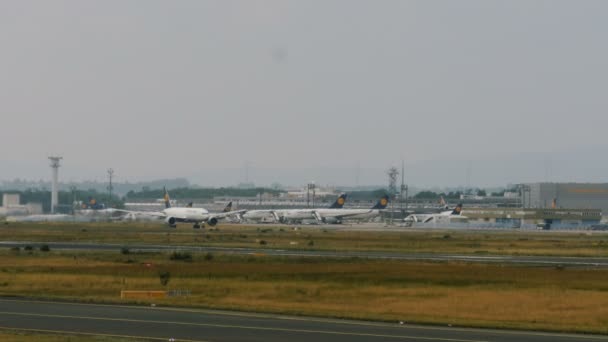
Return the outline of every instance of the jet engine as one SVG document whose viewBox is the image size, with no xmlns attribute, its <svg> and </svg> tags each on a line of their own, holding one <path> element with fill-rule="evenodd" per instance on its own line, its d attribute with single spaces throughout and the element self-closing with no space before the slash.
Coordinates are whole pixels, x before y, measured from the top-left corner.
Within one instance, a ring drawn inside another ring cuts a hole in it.
<svg viewBox="0 0 608 342">
<path fill-rule="evenodd" d="M 327 224 L 341 224 L 342 222 L 341 220 L 335 217 L 327 217 L 322 220 L 322 221 Z"/>
<path fill-rule="evenodd" d="M 213 226 L 217 225 L 218 221 L 218 219 L 214 217 L 210 218 L 207 222 L 207 223 L 209 226 Z"/>
<path fill-rule="evenodd" d="M 176 227 L 176 219 L 173 217 L 167 217 L 165 220 L 166 223 L 171 227 Z"/>
</svg>

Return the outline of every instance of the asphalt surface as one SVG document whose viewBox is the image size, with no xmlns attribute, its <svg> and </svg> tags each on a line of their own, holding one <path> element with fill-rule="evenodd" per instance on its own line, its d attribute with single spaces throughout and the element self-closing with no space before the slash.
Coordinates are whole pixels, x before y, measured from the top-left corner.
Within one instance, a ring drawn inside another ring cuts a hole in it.
<svg viewBox="0 0 608 342">
<path fill-rule="evenodd" d="M 399 322 L 385 323 L 340 320 L 220 311 L 153 307 L 83 304 L 6 299 L 0 299 L 0 328 L 46 332 L 52 333 L 119 336 L 164 341 L 172 339 L 176 341 L 286 341 L 294 342 L 305 341 L 347 341 L 351 342 L 364 341 L 403 341 L 500 342 L 531 341 L 535 342 L 598 341 L 608 341 L 608 336 L 564 334 L 502 330 L 472 329 L 468 328 L 410 325 Z"/>
<path fill-rule="evenodd" d="M 52 250 L 75 250 L 108 251 L 118 251 L 125 246 L 131 251 L 176 251 L 205 252 L 242 255 L 261 255 L 296 257 L 316 257 L 349 258 L 383 259 L 419 261 L 456 261 L 490 263 L 519 264 L 537 266 L 552 266 L 587 267 L 608 267 L 608 258 L 602 257 L 567 257 L 543 256 L 483 255 L 416 253 L 374 252 L 328 251 L 309 251 L 303 250 L 235 248 L 192 246 L 142 245 L 124 244 L 126 245 L 113 244 L 91 243 L 55 242 L 42 243 L 38 242 L 15 241 L 0 241 L 0 248 L 6 248 L 31 246 L 38 247 L 44 244 L 48 245 Z"/>
</svg>

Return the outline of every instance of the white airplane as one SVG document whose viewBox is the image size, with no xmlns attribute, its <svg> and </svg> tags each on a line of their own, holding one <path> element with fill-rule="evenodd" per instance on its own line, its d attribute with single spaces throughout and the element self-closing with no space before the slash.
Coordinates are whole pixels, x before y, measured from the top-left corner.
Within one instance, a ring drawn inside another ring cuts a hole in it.
<svg viewBox="0 0 608 342">
<path fill-rule="evenodd" d="M 312 219 L 312 220 L 316 219 L 314 214 L 315 210 L 323 210 L 321 209 L 278 209 L 274 210 L 270 209 L 266 209 L 262 210 L 250 210 L 239 217 L 247 221 L 270 222 L 291 222 Z M 346 200 L 347 195 L 342 193 L 336 200 L 327 210 L 334 210 L 342 208 Z"/>
<path fill-rule="evenodd" d="M 352 220 L 370 220 L 380 215 L 381 210 L 386 209 L 389 202 L 389 195 L 384 195 L 371 209 L 315 209 L 313 214 L 317 220 L 324 223 L 339 224 L 345 219 Z"/>
<path fill-rule="evenodd" d="M 222 213 L 209 213 L 205 208 L 193 208 L 191 202 L 185 207 L 171 207 L 169 195 L 166 189 L 164 195 L 165 208 L 160 212 L 142 212 L 124 211 L 133 214 L 154 216 L 163 219 L 170 227 L 175 228 L 177 224 L 182 222 L 187 223 L 192 223 L 194 228 L 204 228 L 205 223 L 211 226 L 217 225 L 218 221 L 232 215 L 238 215 L 247 211 L 244 210 L 231 211 L 232 204 L 231 201 Z"/>
<path fill-rule="evenodd" d="M 409 227 L 415 223 L 449 223 L 455 221 L 465 221 L 469 218 L 461 215 L 462 208 L 462 204 L 458 204 L 453 210 L 449 210 L 445 211 L 435 214 L 412 214 L 408 216 L 403 220 Z"/>
</svg>

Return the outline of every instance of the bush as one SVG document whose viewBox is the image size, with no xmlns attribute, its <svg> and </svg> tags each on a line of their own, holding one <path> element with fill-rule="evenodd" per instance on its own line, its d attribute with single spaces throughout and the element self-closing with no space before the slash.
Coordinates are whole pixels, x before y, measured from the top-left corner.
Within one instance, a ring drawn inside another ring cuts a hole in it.
<svg viewBox="0 0 608 342">
<path fill-rule="evenodd" d="M 213 258 L 213 254 L 208 252 L 208 254 L 207 252 L 204 256 L 204 260 L 209 261 L 211 261 Z"/>
<path fill-rule="evenodd" d="M 259 243 L 261 245 L 265 245 L 268 243 L 264 240 L 260 240 Z"/>
<path fill-rule="evenodd" d="M 311 240 L 308 242 L 308 246 L 314 246 L 314 242 L 315 241 Z"/>
<path fill-rule="evenodd" d="M 170 272 L 166 271 L 162 271 L 160 272 L 159 273 L 159 278 L 161 285 L 165 286 L 169 283 L 171 275 Z"/>
<path fill-rule="evenodd" d="M 33 251 L 34 248 L 32 246 L 28 245 L 24 247 L 24 250 L 29 251 Z"/>
<path fill-rule="evenodd" d="M 170 256 L 170 260 L 183 261 L 192 261 L 192 256 L 190 252 L 182 252 L 174 251 Z"/>
<path fill-rule="evenodd" d="M 126 255 L 130 254 L 130 252 L 129 248 L 125 247 L 121 248 L 121 254 Z"/>
<path fill-rule="evenodd" d="M 49 246 L 45 244 L 45 245 L 40 246 L 40 251 L 44 252 L 48 252 L 50 251 L 50 247 Z"/>
<path fill-rule="evenodd" d="M 16 246 L 17 247 L 13 247 L 12 246 L 11 251 L 16 252 L 20 252 L 21 248 L 20 250 L 20 247 Z"/>
</svg>

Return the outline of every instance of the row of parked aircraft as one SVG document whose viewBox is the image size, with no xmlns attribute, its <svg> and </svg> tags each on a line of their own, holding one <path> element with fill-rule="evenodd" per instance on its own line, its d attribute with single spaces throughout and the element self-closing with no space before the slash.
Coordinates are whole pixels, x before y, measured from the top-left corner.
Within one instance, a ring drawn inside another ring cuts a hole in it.
<svg viewBox="0 0 608 342">
<path fill-rule="evenodd" d="M 263 222 L 294 223 L 309 220 L 330 224 L 338 224 L 345 220 L 369 221 L 379 216 L 382 210 L 386 208 L 389 202 L 389 195 L 384 195 L 371 209 L 347 209 L 343 208 L 346 201 L 347 195 L 343 194 L 338 197 L 335 202 L 327 208 L 301 209 L 274 209 L 252 210 L 232 210 L 232 201 L 227 205 L 222 212 L 212 213 L 203 208 L 194 208 L 191 203 L 184 207 L 173 207 L 167 190 L 165 188 L 164 197 L 165 208 L 159 212 L 142 212 L 121 210 L 133 219 L 150 217 L 162 219 L 171 227 L 176 227 L 177 223 L 191 223 L 194 228 L 201 228 L 205 225 L 214 226 L 221 220 L 229 217 L 241 222 Z M 466 219 L 464 216 L 460 216 L 462 208 L 461 203 L 453 209 L 433 214 L 412 214 L 404 219 L 407 226 L 417 222 L 425 223 L 449 221 L 453 218 Z"/>
<path fill-rule="evenodd" d="M 343 209 L 347 194 L 341 194 L 329 208 L 302 209 L 275 209 L 253 210 L 233 210 L 231 201 L 222 212 L 211 213 L 204 208 L 194 208 L 191 203 L 184 207 L 172 207 L 168 192 L 165 188 L 164 199 L 165 208 L 158 212 L 120 210 L 128 217 L 134 219 L 150 217 L 162 219 L 171 227 L 176 227 L 177 223 L 192 223 L 194 228 L 201 228 L 206 224 L 214 227 L 220 220 L 231 217 L 239 221 L 256 222 L 269 222 L 292 223 L 310 220 L 326 223 L 341 223 L 344 219 L 357 220 L 370 220 L 380 215 L 380 211 L 387 207 L 389 200 L 389 196 L 384 196 L 370 209 Z"/>
</svg>

